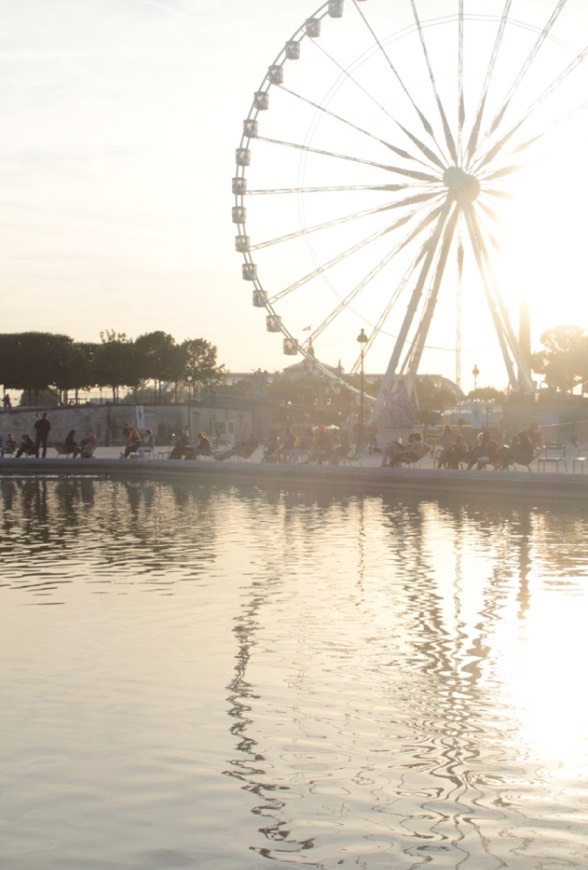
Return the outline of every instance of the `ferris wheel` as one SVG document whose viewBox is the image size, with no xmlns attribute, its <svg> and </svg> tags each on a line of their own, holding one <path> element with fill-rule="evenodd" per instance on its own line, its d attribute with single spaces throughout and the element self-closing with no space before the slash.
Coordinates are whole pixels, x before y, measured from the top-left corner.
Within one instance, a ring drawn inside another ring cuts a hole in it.
<svg viewBox="0 0 588 870">
<path fill-rule="evenodd" d="M 251 289 L 253 305 L 264 310 L 266 330 L 279 334 L 285 355 L 302 354 L 335 380 L 341 376 L 343 358 L 347 375 L 358 372 L 361 364 L 385 373 L 381 397 L 401 378 L 412 396 L 417 372 L 450 359 L 459 386 L 465 345 L 479 357 L 487 347 L 498 356 L 511 390 L 532 391 L 526 328 L 512 326 L 524 308 L 501 256 L 505 238 L 509 245 L 526 231 L 512 203 L 562 166 L 570 140 L 588 142 L 584 111 L 588 92 L 588 13 L 579 0 L 330 0 L 301 22 L 264 73 L 243 126 L 232 184 L 236 250 L 243 255 L 242 277 Z M 560 223 L 575 217 L 552 203 L 541 220 Z"/>
</svg>

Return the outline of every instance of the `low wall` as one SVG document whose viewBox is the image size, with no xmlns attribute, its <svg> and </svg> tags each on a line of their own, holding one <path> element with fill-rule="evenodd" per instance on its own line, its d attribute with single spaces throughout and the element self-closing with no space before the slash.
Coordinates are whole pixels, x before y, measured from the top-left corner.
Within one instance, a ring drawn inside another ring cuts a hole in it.
<svg viewBox="0 0 588 870">
<path fill-rule="evenodd" d="M 132 405 L 103 405 L 70 406 L 47 409 L 48 418 L 51 422 L 50 443 L 63 441 L 70 430 L 74 429 L 79 439 L 90 432 L 95 434 L 98 444 L 105 446 L 114 446 L 125 443 L 123 431 L 126 424 L 137 425 L 136 408 Z M 194 407 L 189 408 L 185 405 L 155 406 L 142 406 L 144 418 L 144 427 L 150 427 L 155 434 L 156 444 L 172 444 L 174 434 L 189 427 L 189 410 L 191 418 L 192 432 L 200 431 L 202 414 L 201 410 Z M 27 433 L 34 438 L 34 425 L 38 409 L 24 408 L 17 408 L 9 411 L 0 412 L 0 440 L 10 431 L 18 442 L 23 434 Z"/>
</svg>

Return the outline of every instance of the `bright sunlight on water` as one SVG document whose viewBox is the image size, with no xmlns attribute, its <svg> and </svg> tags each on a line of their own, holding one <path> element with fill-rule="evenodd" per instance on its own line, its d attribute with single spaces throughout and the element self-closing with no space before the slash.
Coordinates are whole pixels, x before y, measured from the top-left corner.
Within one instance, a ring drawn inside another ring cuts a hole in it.
<svg viewBox="0 0 588 870">
<path fill-rule="evenodd" d="M 424 500 L 407 494 L 387 498 L 201 485 L 70 478 L 4 479 L 1 483 L 1 531 L 0 866 L 11 870 L 133 868 L 358 868 L 585 868 L 588 864 L 588 717 L 584 673 L 588 652 L 588 520 L 580 506 L 560 504 L 544 510 L 526 502 Z"/>
</svg>

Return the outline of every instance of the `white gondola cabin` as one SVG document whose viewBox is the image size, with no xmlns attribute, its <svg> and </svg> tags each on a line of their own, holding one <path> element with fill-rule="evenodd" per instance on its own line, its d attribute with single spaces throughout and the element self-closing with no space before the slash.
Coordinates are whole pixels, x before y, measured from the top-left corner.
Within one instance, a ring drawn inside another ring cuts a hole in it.
<svg viewBox="0 0 588 870">
<path fill-rule="evenodd" d="M 265 307 L 267 300 L 267 293 L 262 290 L 254 290 L 252 296 L 252 300 L 253 306 L 258 308 Z"/>
<path fill-rule="evenodd" d="M 266 318 L 266 328 L 268 332 L 281 332 L 281 317 L 277 315 L 268 315 Z"/>
</svg>

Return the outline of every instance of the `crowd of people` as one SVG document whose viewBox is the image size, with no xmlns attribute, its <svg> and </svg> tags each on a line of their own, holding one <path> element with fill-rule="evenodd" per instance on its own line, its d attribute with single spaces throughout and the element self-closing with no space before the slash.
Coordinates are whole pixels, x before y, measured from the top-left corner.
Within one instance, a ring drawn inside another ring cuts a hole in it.
<svg viewBox="0 0 588 870">
<path fill-rule="evenodd" d="M 307 426 L 296 429 L 290 426 L 286 426 L 283 431 L 273 431 L 265 442 L 263 452 L 263 462 L 295 462 L 300 460 L 321 462 L 336 462 L 350 453 L 350 444 L 345 432 L 336 426 Z"/>
<path fill-rule="evenodd" d="M 41 412 L 36 415 L 32 428 L 32 436 L 27 432 L 22 433 L 20 441 L 17 441 L 12 432 L 7 432 L 0 442 L 0 457 L 6 456 L 46 458 L 51 430 L 51 425 L 47 412 Z M 96 439 L 94 433 L 89 433 L 78 443 L 74 428 L 68 432 L 64 444 L 59 446 L 58 452 L 66 455 L 88 457 L 92 455 Z"/>
<path fill-rule="evenodd" d="M 126 442 L 124 450 L 120 456 L 126 459 L 133 455 L 144 456 L 153 454 L 155 447 L 155 437 L 150 427 L 146 428 L 142 436 L 138 429 L 134 426 L 130 424 L 126 424 L 123 429 L 123 434 L 125 438 Z"/>
<path fill-rule="evenodd" d="M 295 428 L 287 426 L 282 430 L 272 432 L 264 444 L 263 462 L 337 462 L 342 458 L 350 456 L 356 447 L 358 452 L 381 453 L 381 466 L 396 467 L 418 463 L 428 456 L 436 468 L 454 469 L 461 468 L 478 470 L 488 466 L 504 470 L 516 464 L 527 466 L 537 455 L 541 446 L 541 436 L 537 423 L 531 423 L 528 427 L 522 428 L 506 444 L 500 432 L 488 429 L 466 435 L 462 429 L 455 430 L 447 424 L 433 443 L 428 443 L 420 431 L 412 431 L 405 440 L 400 438 L 392 441 L 384 448 L 380 449 L 372 426 L 368 438 L 366 430 L 362 443 L 351 444 L 343 430 L 335 426 L 308 426 Z M 353 432 L 353 436 L 357 441 L 357 432 Z"/>
<path fill-rule="evenodd" d="M 185 431 L 181 431 L 176 437 L 175 442 L 169 456 L 170 459 L 194 459 L 203 456 L 207 457 L 212 455 L 212 446 L 211 441 L 207 434 L 203 432 L 198 432 L 196 438 L 196 443 L 193 444 L 189 433 Z"/>
<path fill-rule="evenodd" d="M 477 433 L 469 433 L 461 427 L 455 429 L 448 425 L 429 442 L 420 431 L 411 431 L 406 441 L 396 439 L 380 450 L 377 441 L 377 429 L 373 426 L 365 426 L 360 432 L 356 426 L 348 434 L 342 427 L 321 425 L 287 426 L 271 432 L 263 446 L 262 461 L 287 463 L 305 462 L 338 464 L 341 460 L 368 452 L 381 454 L 381 465 L 391 467 L 415 464 L 428 456 L 434 467 L 441 469 L 480 469 L 488 467 L 504 470 L 515 465 L 529 466 L 542 447 L 542 439 L 538 424 L 534 422 L 519 430 L 507 443 L 498 429 L 484 429 Z M 169 459 L 195 459 L 202 456 L 223 459 L 229 456 L 248 456 L 257 446 L 257 441 L 246 442 L 241 450 L 226 444 L 224 452 L 205 432 L 198 432 L 193 440 L 188 430 L 180 430 L 169 454 Z M 24 432 L 18 442 L 11 431 L 0 441 L 0 456 L 28 456 L 42 458 L 47 456 L 51 427 L 47 412 L 36 414 L 31 433 Z M 123 430 L 125 442 L 121 457 L 154 455 L 155 439 L 152 428 L 146 428 L 142 435 L 136 426 L 126 424 Z M 70 429 L 64 443 L 58 446 L 58 453 L 74 457 L 88 457 L 93 455 L 96 439 L 91 432 L 78 441 L 75 429 Z"/>
<path fill-rule="evenodd" d="M 2 441 L 0 448 L 0 456 L 15 455 L 17 458 L 23 456 L 32 456 L 45 458 L 47 454 L 49 434 L 51 430 L 51 424 L 48 418 L 47 412 L 43 412 L 36 415 L 35 421 L 33 425 L 33 434 L 34 438 L 28 433 L 23 433 L 20 442 L 16 441 L 12 432 L 8 432 Z M 7 407 L 6 401 L 4 402 L 5 410 Z M 10 400 L 7 405 L 10 407 Z"/>
<path fill-rule="evenodd" d="M 455 433 L 450 426 L 445 426 L 443 431 L 437 442 L 437 467 L 452 469 L 463 467 L 469 470 L 475 468 L 479 470 L 489 465 L 499 470 L 505 470 L 514 464 L 528 466 L 538 453 L 542 445 L 541 434 L 537 423 L 533 422 L 528 426 L 521 429 L 506 444 L 500 432 L 495 432 L 485 429 L 479 432 L 471 441 L 462 433 Z"/>
</svg>

